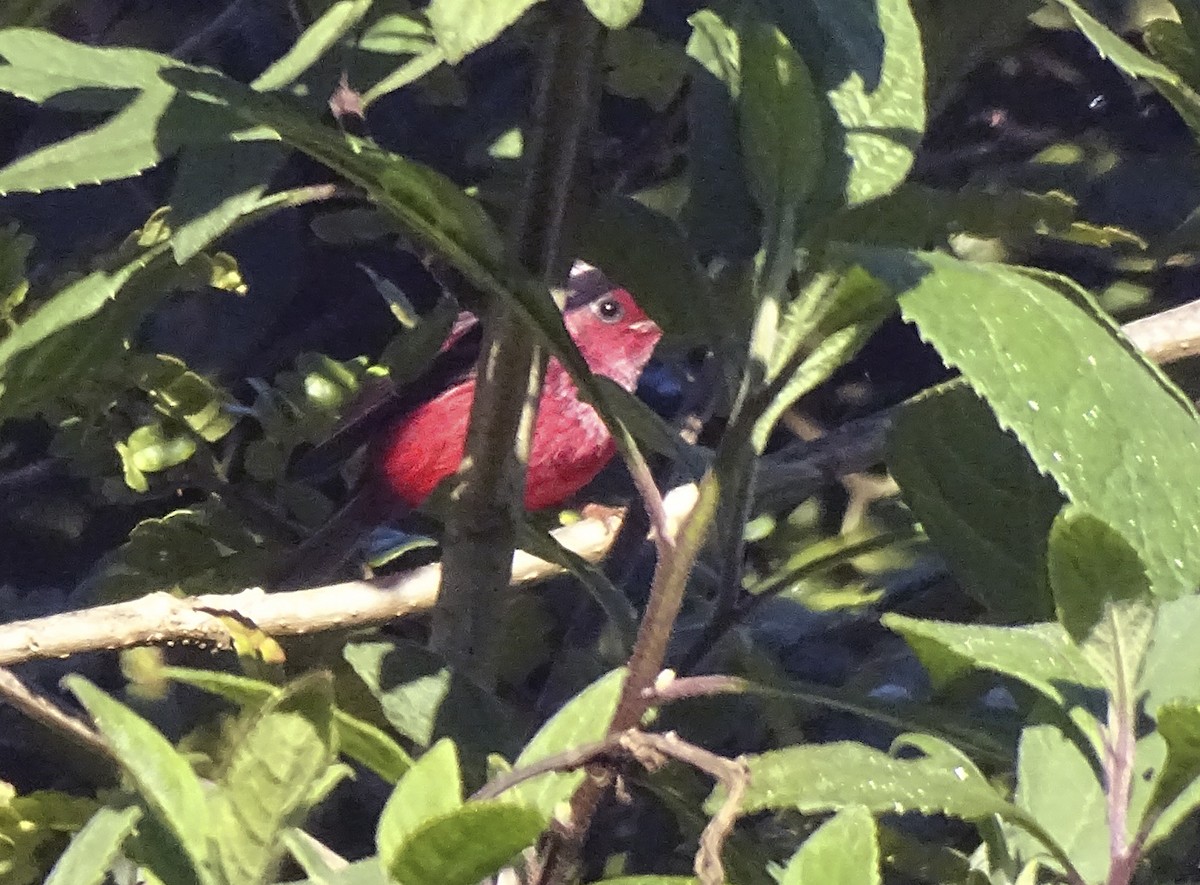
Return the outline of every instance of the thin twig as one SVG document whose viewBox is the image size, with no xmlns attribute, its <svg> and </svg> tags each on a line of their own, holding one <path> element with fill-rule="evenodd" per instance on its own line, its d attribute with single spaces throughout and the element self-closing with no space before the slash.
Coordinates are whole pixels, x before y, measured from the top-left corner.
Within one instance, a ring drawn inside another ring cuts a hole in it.
<svg viewBox="0 0 1200 885">
<path fill-rule="evenodd" d="M 612 769 L 634 760 L 648 771 L 656 771 L 670 758 L 706 773 L 725 788 L 727 795 L 720 808 L 702 831 L 693 869 L 702 885 L 720 885 L 725 881 L 721 850 L 735 822 L 750 780 L 749 770 L 744 758 L 729 759 L 686 741 L 673 732 L 657 734 L 631 729 L 610 735 L 603 740 L 564 751 L 498 777 L 472 796 L 473 801 L 493 799 L 519 784 L 548 773 L 569 771 L 600 764 Z"/>
<path fill-rule="evenodd" d="M 30 718 L 62 734 L 74 743 L 91 753 L 96 754 L 110 761 L 116 760 L 104 739 L 82 720 L 66 712 L 50 700 L 31 689 L 18 675 L 6 668 L 0 668 L 0 700 L 14 707 Z"/>
</svg>

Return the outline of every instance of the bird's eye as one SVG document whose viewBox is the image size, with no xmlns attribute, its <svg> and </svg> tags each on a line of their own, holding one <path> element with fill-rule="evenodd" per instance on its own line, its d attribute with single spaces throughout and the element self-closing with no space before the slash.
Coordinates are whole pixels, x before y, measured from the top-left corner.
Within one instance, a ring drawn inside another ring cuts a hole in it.
<svg viewBox="0 0 1200 885">
<path fill-rule="evenodd" d="M 604 323 L 615 323 L 621 320 L 624 315 L 624 308 L 618 300 L 609 296 L 597 302 L 595 306 L 595 311 Z"/>
</svg>

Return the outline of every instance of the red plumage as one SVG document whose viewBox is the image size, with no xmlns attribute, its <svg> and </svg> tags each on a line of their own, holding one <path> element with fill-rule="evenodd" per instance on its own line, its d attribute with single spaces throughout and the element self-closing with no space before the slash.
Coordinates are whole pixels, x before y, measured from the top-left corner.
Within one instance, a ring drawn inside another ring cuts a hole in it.
<svg viewBox="0 0 1200 885">
<path fill-rule="evenodd" d="M 562 503 L 589 483 L 615 454 L 615 443 L 596 411 L 579 397 L 575 385 L 557 359 L 549 359 L 534 429 L 524 498 L 527 509 L 534 510 Z M 461 462 L 476 381 L 473 374 L 427 401 L 394 423 L 377 449 L 377 470 L 384 486 L 401 501 L 412 507 L 421 505 L 441 481 L 455 472 Z M 658 326 L 643 313 L 626 290 L 612 287 L 594 268 L 577 264 L 564 317 L 564 324 L 593 372 L 610 378 L 628 390 L 633 390 L 662 333 Z"/>
</svg>

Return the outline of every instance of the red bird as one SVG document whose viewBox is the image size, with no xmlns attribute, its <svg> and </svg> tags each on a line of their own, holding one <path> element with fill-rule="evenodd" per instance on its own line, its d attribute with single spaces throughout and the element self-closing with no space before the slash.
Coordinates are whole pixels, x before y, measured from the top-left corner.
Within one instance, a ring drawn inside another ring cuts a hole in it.
<svg viewBox="0 0 1200 885">
<path fill-rule="evenodd" d="M 549 359 L 531 443 L 524 500 L 530 511 L 563 503 L 591 481 L 615 454 L 615 442 L 593 407 L 580 399 L 575 385 L 558 359 Z M 386 431 L 377 447 L 376 465 L 384 486 L 409 507 L 421 506 L 440 482 L 455 472 L 462 459 L 476 379 L 473 373 L 403 416 Z M 661 330 L 637 305 L 628 291 L 613 286 L 597 269 L 578 261 L 570 274 L 570 290 L 563 317 L 566 328 L 593 372 L 610 378 L 632 392 L 661 335 Z"/>
</svg>

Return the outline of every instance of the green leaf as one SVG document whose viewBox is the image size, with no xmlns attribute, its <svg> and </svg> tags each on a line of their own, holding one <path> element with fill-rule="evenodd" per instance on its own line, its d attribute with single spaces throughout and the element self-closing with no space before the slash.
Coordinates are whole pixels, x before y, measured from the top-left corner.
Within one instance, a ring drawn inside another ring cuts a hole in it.
<svg viewBox="0 0 1200 885">
<path fill-rule="evenodd" d="M 922 757 L 901 759 L 858 743 L 838 742 L 820 745 L 795 746 L 746 758 L 750 769 L 750 785 L 739 810 L 743 814 L 788 807 L 810 815 L 859 805 L 873 813 L 903 813 L 942 814 L 970 821 L 983 821 L 995 815 L 1040 835 L 1043 831 L 1027 813 L 1006 801 L 968 759 L 948 745 L 927 736 L 907 735 L 898 738 L 895 747 L 907 745 L 921 750 Z M 714 814 L 724 797 L 724 788 L 718 788 L 705 804 L 706 810 Z"/>
<path fill-rule="evenodd" d="M 1150 593 L 1144 570 L 1135 552 L 1108 524 L 1074 507 L 1067 507 L 1055 520 L 1049 539 L 1047 564 L 1059 620 L 1075 642 L 1081 644 L 1095 629 L 1110 607 L 1133 601 L 1147 601 Z"/>
<path fill-rule="evenodd" d="M 284 851 L 280 836 L 287 827 L 298 824 L 320 795 L 316 789 L 336 757 L 332 710 L 332 683 L 327 674 L 313 673 L 288 685 L 244 721 L 242 734 L 231 750 L 217 789 L 211 800 L 215 824 L 211 838 L 212 852 L 226 883 L 261 882 L 275 866 Z"/>
<path fill-rule="evenodd" d="M 1193 594 L 1159 605 L 1145 665 L 1138 685 L 1138 692 L 1145 697 L 1145 709 L 1152 715 L 1165 704 L 1180 698 L 1192 698 L 1197 696 L 1200 683 L 1200 656 L 1195 653 L 1196 637 L 1200 635 L 1200 596 Z"/>
<path fill-rule="evenodd" d="M 293 82 L 357 25 L 370 10 L 374 0 L 335 0 L 314 23 L 302 33 L 286 54 L 271 64 L 252 84 L 255 89 L 266 91 L 282 88 Z"/>
<path fill-rule="evenodd" d="M 395 787 L 382 812 L 377 825 L 376 840 L 377 851 L 383 865 L 388 868 L 394 864 L 400 851 L 417 830 L 427 822 L 455 811 L 463 805 L 463 788 L 456 750 L 452 741 L 445 739 L 439 741 L 417 760 Z"/>
<path fill-rule="evenodd" d="M 636 294 L 638 304 L 670 334 L 701 342 L 716 341 L 725 327 L 711 292 L 711 286 L 678 226 L 672 220 L 629 197 L 608 196 L 601 199 L 581 221 L 575 253 L 579 258 L 601 269 L 613 283 Z"/>
<path fill-rule="evenodd" d="M 809 66 L 816 81 L 825 92 L 833 114 L 827 118 L 826 153 L 832 168 L 841 167 L 840 174 L 826 174 L 825 180 L 838 191 L 827 195 L 833 203 L 859 204 L 892 191 L 906 176 L 924 130 L 926 117 L 924 55 L 918 25 L 907 0 L 769 0 L 766 5 Z"/>
<path fill-rule="evenodd" d="M 340 709 L 335 709 L 333 713 L 338 746 L 341 752 L 379 774 L 384 780 L 394 783 L 413 765 L 413 759 L 395 741 L 379 728 Z M 168 666 L 161 669 L 161 676 L 216 694 L 242 706 L 262 704 L 279 692 L 279 688 L 273 684 L 223 672 Z"/>
<path fill-rule="evenodd" d="M 1175 108 L 1194 133 L 1200 133 L 1200 96 L 1175 72 L 1143 54 L 1132 45 L 1110 30 L 1073 0 L 1056 0 L 1057 4 L 1063 7 L 1074 21 L 1080 32 L 1092 42 L 1101 55 L 1129 75 L 1147 79 Z"/>
<path fill-rule="evenodd" d="M 0 880 L 7 885 L 30 885 L 44 881 L 50 864 L 66 847 L 68 836 L 81 830 L 99 809 L 96 800 L 71 796 L 55 791 L 40 791 L 18 796 L 12 786 L 0 780 Z"/>
<path fill-rule="evenodd" d="M 199 779 L 185 759 L 151 724 L 80 676 L 71 674 L 63 682 L 76 696 L 87 710 L 112 751 L 133 782 L 139 794 L 177 842 L 197 876 L 203 877 L 207 845 L 211 827 L 205 795 Z"/>
<path fill-rule="evenodd" d="M 1200 509 L 1200 423 L 1186 398 L 1120 336 L 1116 326 L 1084 291 L 1057 278 L 1043 277 L 1063 287 L 1062 292 L 1016 269 L 995 265 L 976 265 L 934 253 L 917 254 L 878 252 L 867 267 L 897 288 L 902 313 L 989 404 L 1002 427 L 1010 429 L 1024 445 L 1037 467 L 1052 476 L 1069 500 L 1115 528 L 1141 557 L 1155 593 L 1168 599 L 1190 592 L 1200 580 L 1200 559 L 1186 557 L 1200 540 L 1200 525 L 1189 517 Z"/>
<path fill-rule="evenodd" d="M 94 128 L 24 156 L 0 170 L 0 193 L 11 191 L 36 192 L 131 177 L 175 154 L 184 145 L 260 136 L 243 130 L 245 125 L 224 109 L 180 95 L 161 76 L 168 68 L 184 68 L 170 57 L 136 49 L 87 47 L 41 31 L 17 28 L 0 31 L 0 55 L 8 64 L 0 68 L 0 89 L 41 104 L 61 94 L 94 96 L 99 89 L 104 98 L 101 104 L 110 110 L 123 105 L 114 116 Z"/>
<path fill-rule="evenodd" d="M 594 885 L 698 885 L 699 881 L 696 877 L 660 875 L 636 875 L 598 880 Z"/>
<path fill-rule="evenodd" d="M 1057 842 L 1088 883 L 1105 881 L 1109 864 L 1109 834 L 1106 796 L 1089 759 L 1077 744 L 1065 737 L 1059 729 L 1050 724 L 1027 727 L 1022 736 L 1018 757 L 1016 803 L 1038 822 Z M 1026 861 L 1042 852 L 1041 847 L 1022 834 L 1016 834 L 1015 841 Z"/>
<path fill-rule="evenodd" d="M 1200 781 L 1200 702 L 1179 700 L 1163 705 L 1156 713 L 1157 729 L 1166 742 L 1167 752 L 1166 762 L 1151 804 L 1157 808 L 1164 808 L 1177 799 Z"/>
<path fill-rule="evenodd" d="M 617 669 L 604 675 L 574 697 L 542 726 L 521 752 L 514 766 L 518 769 L 563 751 L 604 739 L 627 675 L 623 669 Z M 572 795 L 584 776 L 583 772 L 550 773 L 522 782 L 503 794 L 505 798 L 539 809 L 546 817 L 554 814 L 556 807 Z"/>
<path fill-rule="evenodd" d="M 581 582 L 608 618 L 620 639 L 623 655 L 631 650 L 636 636 L 638 622 L 636 613 L 627 595 L 620 590 L 598 565 L 592 563 L 565 547 L 553 536 L 527 519 L 522 519 L 517 524 L 517 547 L 549 562 L 556 562 Z"/>
<path fill-rule="evenodd" d="M 1048 532 L 1063 502 L 1052 480 L 1040 474 L 1019 442 L 997 426 L 993 413 L 961 382 L 935 389 L 903 405 L 888 439 L 887 464 L 919 522 L 968 592 L 993 613 L 1010 621 L 1044 620 L 1052 616 L 1052 602 L 1046 580 L 1046 549 Z"/>
<path fill-rule="evenodd" d="M 83 828 L 72 840 L 66 851 L 61 855 L 45 881 L 45 885 L 97 885 L 104 881 L 111 865 L 118 855 L 125 840 L 133 831 L 142 815 L 142 810 L 135 805 L 122 808 L 103 807 L 99 809 Z"/>
<path fill-rule="evenodd" d="M 501 32 L 514 23 L 540 0 L 432 0 L 426 10 L 436 38 L 449 63 L 456 64 L 467 55 L 494 40 Z"/>
<path fill-rule="evenodd" d="M 661 113 L 667 110 L 682 88 L 687 68 L 686 57 L 678 44 L 661 38 L 649 28 L 631 27 L 608 33 L 603 46 L 606 90 L 616 95 L 646 101 L 654 111 Z"/>
<path fill-rule="evenodd" d="M 177 229 L 172 240 L 172 250 L 177 264 L 185 263 L 227 232 L 235 221 L 255 208 L 266 191 L 272 177 L 288 155 L 277 143 L 263 142 L 232 142 L 186 145 L 180 151 L 170 197 L 171 221 Z"/>
<path fill-rule="evenodd" d="M 621 29 L 626 27 L 640 14 L 643 4 L 643 0 L 584 0 L 585 4 L 592 13 L 602 24 L 611 29 Z"/>
<path fill-rule="evenodd" d="M 546 817 L 538 810 L 504 801 L 471 802 L 449 814 L 429 821 L 415 832 L 400 848 L 388 871 L 393 880 L 408 885 L 473 885 L 495 871 L 535 841 L 546 825 Z"/>
<path fill-rule="evenodd" d="M 1102 677 L 1059 624 L 1054 623 L 1015 627 L 958 624 L 940 621 L 924 620 L 888 613 L 882 617 L 882 625 L 902 635 L 928 671 L 935 686 L 940 687 L 976 669 L 1013 677 L 1026 684 L 1060 706 L 1066 706 L 1067 699 L 1062 690 L 1069 685 L 1098 689 L 1103 687 Z"/>
<path fill-rule="evenodd" d="M 811 192 L 824 162 L 822 150 L 822 125 L 814 85 L 804 61 L 779 29 L 761 22 L 750 21 L 738 30 L 740 45 L 740 73 L 739 112 L 742 147 L 752 192 L 769 222 L 793 215 Z"/>
<path fill-rule="evenodd" d="M 881 881 L 879 869 L 880 854 L 875 822 L 869 811 L 861 806 L 849 806 L 821 825 L 812 835 L 807 838 L 788 863 L 780 880 L 780 885 L 877 885 Z"/>
<path fill-rule="evenodd" d="M 225 437 L 236 423 L 229 407 L 234 403 L 232 397 L 207 379 L 189 369 L 183 361 L 171 355 L 159 354 L 155 355 L 137 355 L 133 361 L 134 383 L 148 394 L 156 409 L 160 413 L 185 425 L 205 442 L 215 442 Z"/>
<path fill-rule="evenodd" d="M 463 758 L 463 766 L 471 777 L 483 773 L 487 753 L 513 753 L 520 729 L 501 702 L 468 679 L 457 674 L 440 658 L 417 644 L 399 641 L 350 643 L 343 651 L 343 656 L 378 700 L 389 723 L 401 734 L 423 747 L 444 736 L 453 738 Z"/>
<path fill-rule="evenodd" d="M 853 267 L 839 279 L 834 289 L 813 312 L 813 323 L 797 323 L 794 329 L 784 328 L 777 338 L 780 343 L 772 357 L 772 370 L 777 372 L 792 355 L 792 350 L 808 347 L 813 348 L 782 386 L 755 423 L 754 443 L 757 450 L 762 451 L 779 418 L 801 397 L 825 381 L 856 354 L 879 326 L 895 309 L 895 302 L 887 288 L 860 267 Z"/>
<path fill-rule="evenodd" d="M 196 442 L 189 433 L 181 431 L 170 432 L 162 422 L 145 425 L 134 430 L 124 443 L 117 443 L 117 449 L 125 468 L 126 481 L 134 490 L 144 492 L 148 489 L 144 474 L 166 470 L 189 460 L 196 451 Z"/>
</svg>

